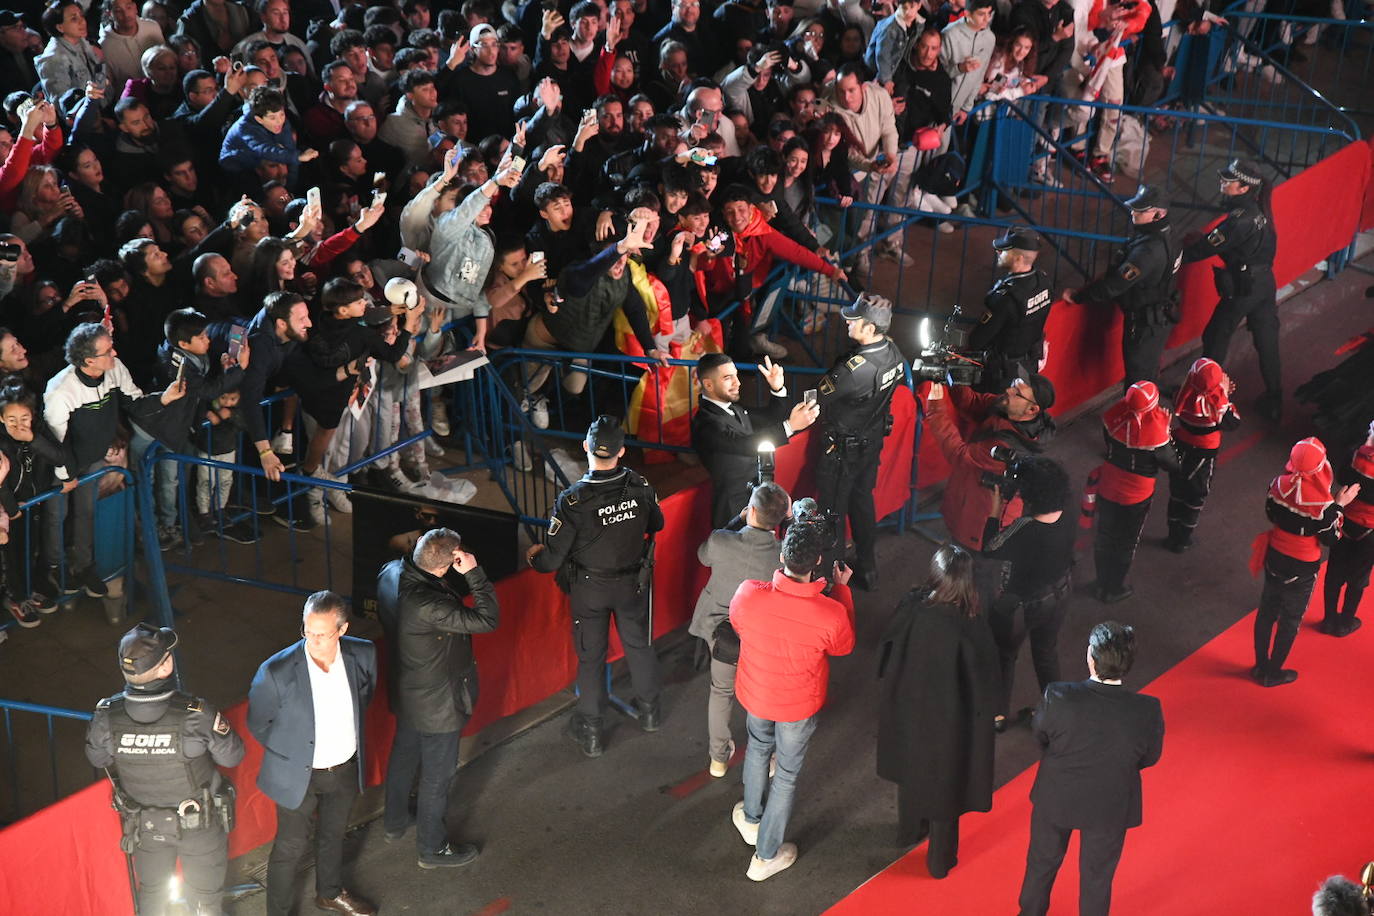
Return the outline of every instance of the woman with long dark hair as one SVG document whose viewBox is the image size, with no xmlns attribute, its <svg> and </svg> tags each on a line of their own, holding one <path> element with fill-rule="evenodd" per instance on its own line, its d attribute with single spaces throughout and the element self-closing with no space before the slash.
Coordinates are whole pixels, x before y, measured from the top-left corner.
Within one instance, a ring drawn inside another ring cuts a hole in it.
<svg viewBox="0 0 1374 916">
<path fill-rule="evenodd" d="M 898 785 L 898 843 L 911 846 L 929 835 L 927 866 L 932 877 L 943 878 L 957 862 L 959 816 L 968 811 L 990 811 L 993 785 L 993 717 L 998 706 L 999 684 L 998 654 L 986 621 L 980 614 L 971 554 L 955 544 L 944 544 L 931 560 L 929 579 L 902 599 L 880 644 L 879 676 L 882 682 L 879 714 L 877 775 Z"/>
</svg>

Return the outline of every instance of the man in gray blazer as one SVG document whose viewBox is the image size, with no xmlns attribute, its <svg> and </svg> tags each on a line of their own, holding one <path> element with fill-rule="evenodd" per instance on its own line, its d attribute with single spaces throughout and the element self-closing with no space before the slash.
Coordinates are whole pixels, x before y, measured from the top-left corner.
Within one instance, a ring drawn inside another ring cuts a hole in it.
<svg viewBox="0 0 1374 916">
<path fill-rule="evenodd" d="M 342 884 L 343 840 L 352 804 L 361 790 L 365 732 L 364 715 L 374 693 L 377 677 L 376 654 L 372 642 L 347 636 L 348 613 L 344 598 L 330 591 L 318 591 L 307 598 L 303 612 L 302 639 L 267 659 L 259 668 L 249 690 L 248 729 L 265 750 L 257 784 L 277 805 L 277 831 L 267 870 L 267 911 L 270 916 L 288 916 L 296 903 L 295 879 L 298 865 L 307 848 L 312 820 L 316 821 L 316 908 L 361 916 L 377 913 L 375 906 L 345 890 Z"/>
<path fill-rule="evenodd" d="M 710 578 L 699 596 L 689 628 L 690 633 L 706 641 L 711 651 L 711 685 L 708 699 L 709 771 L 713 777 L 724 777 L 734 749 L 729 726 L 733 698 L 739 643 L 728 623 L 730 601 L 741 583 L 747 580 L 771 581 L 773 572 L 780 567 L 780 548 L 776 530 L 791 509 L 790 497 L 782 487 L 771 481 L 754 488 L 747 507 L 726 527 L 713 531 L 698 549 L 698 561 L 712 570 Z M 728 632 L 718 631 L 723 622 Z"/>
</svg>

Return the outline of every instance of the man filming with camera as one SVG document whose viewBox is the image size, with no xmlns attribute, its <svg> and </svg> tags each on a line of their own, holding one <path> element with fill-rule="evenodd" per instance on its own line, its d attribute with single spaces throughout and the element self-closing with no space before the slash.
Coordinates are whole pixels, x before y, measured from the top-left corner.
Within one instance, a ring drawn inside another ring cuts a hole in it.
<svg viewBox="0 0 1374 916">
<path fill-rule="evenodd" d="M 1055 423 L 1046 411 L 1055 403 L 1053 383 L 1039 373 L 1021 373 L 1002 394 L 979 394 L 964 386 L 949 387 L 934 382 L 925 397 L 927 431 L 934 437 L 951 468 L 940 509 L 952 539 L 975 555 L 975 578 L 983 606 L 988 608 L 996 596 L 1002 563 L 983 556 L 984 540 L 989 518 L 997 518 L 1004 527 L 1021 514 L 1021 501 L 1008 471 L 1018 458 L 1041 452 L 1055 432 Z M 958 417 L 963 417 L 970 434 L 962 434 Z"/>
</svg>

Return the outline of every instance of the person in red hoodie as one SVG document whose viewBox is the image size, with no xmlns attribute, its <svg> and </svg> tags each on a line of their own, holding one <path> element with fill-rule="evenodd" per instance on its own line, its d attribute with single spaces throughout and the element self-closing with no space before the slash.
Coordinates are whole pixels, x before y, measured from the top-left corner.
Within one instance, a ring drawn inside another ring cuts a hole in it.
<svg viewBox="0 0 1374 916">
<path fill-rule="evenodd" d="M 751 352 L 766 354 L 776 359 L 786 357 L 786 350 L 767 338 L 766 332 L 775 298 L 768 297 L 761 303 L 751 301 L 755 292 L 764 284 L 778 259 L 818 272 L 831 279 L 846 283 L 847 275 L 837 265 L 824 260 L 771 227 L 763 211 L 752 203 L 752 191 L 740 185 L 733 185 L 721 191 L 716 200 L 733 243 L 699 261 L 699 269 L 704 270 L 706 291 L 714 306 L 721 306 L 737 299 L 742 301 L 730 328 L 730 352 L 736 352 L 745 345 L 744 332 L 748 328 L 748 344 Z M 752 316 L 752 324 L 744 324 Z"/>
<path fill-rule="evenodd" d="M 1240 417 L 1230 399 L 1235 385 L 1216 361 L 1202 356 L 1193 363 L 1175 399 L 1175 426 L 1174 436 L 1180 468 L 1170 473 L 1170 494 L 1167 507 L 1168 535 L 1163 546 L 1172 552 L 1183 553 L 1192 546 L 1192 537 L 1209 491 L 1223 432 L 1239 426 Z"/>
<path fill-rule="evenodd" d="M 1263 686 L 1272 687 L 1290 683 L 1297 679 L 1297 671 L 1282 667 L 1292 647 L 1312 593 L 1320 566 L 1322 544 L 1334 544 L 1341 535 L 1343 509 L 1361 492 L 1360 484 L 1347 485 L 1332 495 L 1333 473 L 1324 444 L 1313 436 L 1294 444 L 1283 472 L 1271 482 L 1265 508 L 1272 527 L 1254 538 L 1249 569 L 1255 574 L 1264 569 L 1264 584 L 1254 625 L 1255 663 L 1250 676 Z"/>
<path fill-rule="evenodd" d="M 1350 466 L 1342 473 L 1342 483 L 1358 485 L 1358 494 L 1345 507 L 1341 536 L 1331 547 L 1324 585 L 1325 615 L 1319 627 L 1320 632 L 1343 638 L 1358 629 L 1362 622 L 1356 615 L 1374 563 L 1374 489 L 1374 422 L 1370 423 L 1366 442 L 1354 453 Z M 1343 607 L 1341 603 L 1342 589 L 1344 593 Z"/>
<path fill-rule="evenodd" d="M 1178 457 L 1169 432 L 1171 413 L 1159 405 L 1159 390 L 1152 381 L 1139 381 L 1128 388 L 1124 397 L 1105 412 L 1103 422 L 1107 450 L 1105 462 L 1094 471 L 1089 481 L 1088 499 L 1096 495 L 1094 556 L 1097 575 L 1093 596 L 1105 603 L 1115 603 L 1129 598 L 1134 590 L 1125 583 L 1153 497 L 1158 472 L 1162 468 L 1171 472 L 1178 468 Z"/>
<path fill-rule="evenodd" d="M 832 595 L 825 596 L 826 580 L 815 576 L 829 532 L 824 524 L 794 521 L 785 534 L 780 555 L 783 568 L 774 573 L 771 582 L 744 580 L 729 605 L 729 619 L 740 640 L 735 693 L 747 713 L 749 740 L 743 771 L 745 800 L 735 805 L 731 819 L 745 841 L 756 848 L 747 871 L 748 878 L 759 882 L 789 867 L 797 858 L 797 846 L 782 840 L 792 808 L 795 785 L 827 691 L 829 670 L 827 657 L 848 655 L 854 647 L 854 609 L 848 582 L 852 571 L 841 562 L 835 562 Z M 769 760 L 776 753 L 776 775 L 768 778 Z"/>
</svg>

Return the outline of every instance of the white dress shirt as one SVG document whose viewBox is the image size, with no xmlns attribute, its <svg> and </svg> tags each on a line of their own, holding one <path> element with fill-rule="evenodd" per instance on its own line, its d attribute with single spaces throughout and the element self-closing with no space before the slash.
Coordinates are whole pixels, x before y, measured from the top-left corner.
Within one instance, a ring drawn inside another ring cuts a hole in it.
<svg viewBox="0 0 1374 916">
<path fill-rule="evenodd" d="M 357 753 L 357 737 L 353 697 L 340 647 L 336 642 L 334 659 L 326 673 L 306 652 L 315 721 L 315 737 L 312 767 L 316 769 L 329 768 L 346 762 Z"/>
<path fill-rule="evenodd" d="M 702 394 L 700 399 L 710 402 L 732 417 L 736 416 L 734 405 L 730 402 L 722 401 L 714 399 Z M 795 434 L 789 420 L 784 420 L 782 424 L 786 433 L 789 438 Z M 775 397 L 783 398 L 787 396 L 785 385 L 784 387 L 776 391 L 770 389 L 770 393 Z"/>
</svg>

